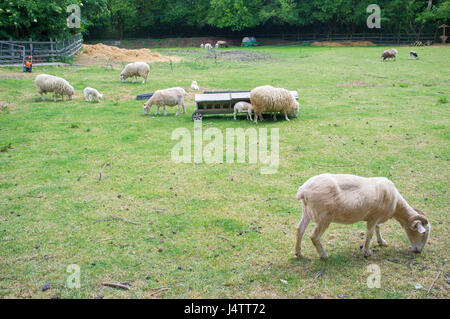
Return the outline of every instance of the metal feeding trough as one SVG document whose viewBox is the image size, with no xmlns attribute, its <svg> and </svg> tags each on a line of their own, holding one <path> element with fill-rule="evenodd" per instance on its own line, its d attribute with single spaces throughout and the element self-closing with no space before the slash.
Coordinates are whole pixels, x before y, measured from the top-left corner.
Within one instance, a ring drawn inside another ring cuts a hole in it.
<svg viewBox="0 0 450 319">
<path fill-rule="evenodd" d="M 154 93 L 147 93 L 149 94 L 144 94 L 138 95 L 136 96 L 136 100 L 147 100 L 152 97 Z"/>
<path fill-rule="evenodd" d="M 195 121 L 201 121 L 204 115 L 213 114 L 227 114 L 234 113 L 234 105 L 239 102 L 243 101 L 250 102 L 250 91 L 206 91 L 202 94 L 195 94 L 195 101 L 197 105 L 197 110 L 193 113 L 192 118 Z M 290 91 L 296 100 L 298 100 L 298 95 L 297 91 Z"/>
</svg>

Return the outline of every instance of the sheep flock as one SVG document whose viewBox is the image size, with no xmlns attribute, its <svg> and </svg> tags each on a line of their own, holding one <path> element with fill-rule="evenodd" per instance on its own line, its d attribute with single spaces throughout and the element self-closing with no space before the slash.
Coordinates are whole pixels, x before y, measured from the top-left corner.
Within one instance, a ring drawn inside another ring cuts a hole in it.
<svg viewBox="0 0 450 319">
<path fill-rule="evenodd" d="M 418 253 L 422 251 L 429 237 L 431 226 L 424 213 L 411 207 L 402 196 L 391 181 L 385 178 L 366 178 L 354 175 L 338 174 L 323 174 L 312 177 L 299 187 L 296 198 L 301 201 L 302 211 L 302 218 L 297 227 L 297 235 L 295 247 L 295 254 L 301 258 L 301 244 L 303 235 L 309 223 L 316 223 L 311 239 L 320 257 L 324 259 L 328 257 L 320 241 L 322 235 L 331 223 L 351 224 L 362 221 L 367 222 L 367 230 L 365 242 L 363 246 L 363 254 L 367 257 L 371 254 L 370 245 L 371 239 L 374 233 L 379 244 L 383 246 L 387 245 L 380 232 L 380 225 L 391 219 L 396 219 L 405 231 L 413 251 Z M 299 104 L 291 93 L 285 89 L 265 85 L 254 88 L 250 93 L 250 103 L 243 101 L 239 101 L 233 105 L 235 121 L 238 113 L 246 113 L 247 119 L 257 124 L 258 120 L 263 121 L 263 113 L 272 114 L 275 120 L 278 113 L 282 114 L 287 122 L 290 116 L 296 117 L 299 112 Z M 152 106 L 156 106 L 156 116 L 160 108 L 164 108 L 164 115 L 167 115 L 166 107 L 178 107 L 176 114 L 186 113 L 185 104 L 186 90 L 180 86 L 155 91 L 151 97 L 143 104 L 145 114 L 150 114 Z M 65 95 L 71 100 L 75 93 L 73 86 L 63 78 L 45 74 L 37 75 L 34 82 L 43 101 L 45 93 L 54 93 L 54 102 L 59 95 L 65 102 Z M 151 70 L 146 62 L 134 62 L 126 65 L 120 74 L 120 78 L 122 82 L 131 77 L 134 84 L 136 77 L 142 77 L 144 85 Z M 102 100 L 103 95 L 93 88 L 87 86 L 83 91 L 84 99 L 89 102 Z M 396 60 L 398 53 L 397 49 L 390 49 L 383 52 L 381 56 L 383 62 L 389 59 Z M 214 48 L 229 47 L 225 41 L 218 41 Z M 191 83 L 190 89 L 195 91 L 200 89 L 196 80 Z M 209 50 L 213 47 L 210 43 L 201 44 L 201 48 Z M 418 53 L 412 50 L 409 54 L 410 58 L 418 59 Z"/>
</svg>

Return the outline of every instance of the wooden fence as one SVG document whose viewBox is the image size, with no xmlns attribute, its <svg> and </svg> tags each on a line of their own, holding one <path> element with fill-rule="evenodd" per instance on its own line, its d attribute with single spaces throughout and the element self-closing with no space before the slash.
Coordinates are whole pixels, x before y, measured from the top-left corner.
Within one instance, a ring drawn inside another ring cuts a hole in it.
<svg viewBox="0 0 450 319">
<path fill-rule="evenodd" d="M 18 63 L 22 63 L 23 59 L 23 54 L 25 51 L 25 56 L 33 55 L 33 63 L 40 62 L 48 62 L 59 61 L 65 58 L 70 57 L 77 53 L 81 49 L 83 40 L 81 34 L 78 34 L 70 38 L 57 41 L 52 39 L 43 42 L 39 41 L 34 41 L 30 38 L 29 41 L 0 41 L 0 65 Z"/>
</svg>

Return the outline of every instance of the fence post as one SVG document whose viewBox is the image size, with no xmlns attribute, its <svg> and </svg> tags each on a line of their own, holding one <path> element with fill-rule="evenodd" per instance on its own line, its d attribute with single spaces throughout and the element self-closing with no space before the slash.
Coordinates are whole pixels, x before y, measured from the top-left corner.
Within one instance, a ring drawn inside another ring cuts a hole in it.
<svg viewBox="0 0 450 319">
<path fill-rule="evenodd" d="M 14 46 L 11 42 L 10 46 L 10 54 L 12 58 L 14 55 Z M 10 38 L 10 42 L 14 41 L 13 40 L 11 36 Z"/>
<path fill-rule="evenodd" d="M 55 58 L 53 57 L 54 53 L 53 44 L 53 38 L 50 38 L 50 51 L 51 59 Z"/>
<path fill-rule="evenodd" d="M 30 53 L 30 55 L 32 55 L 33 49 L 33 45 L 32 38 L 29 38 Z"/>
</svg>

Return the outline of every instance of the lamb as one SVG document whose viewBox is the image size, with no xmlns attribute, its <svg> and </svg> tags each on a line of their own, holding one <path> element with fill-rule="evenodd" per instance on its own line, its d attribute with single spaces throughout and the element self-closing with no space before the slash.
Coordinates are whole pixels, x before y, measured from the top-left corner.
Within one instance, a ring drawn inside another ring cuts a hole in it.
<svg viewBox="0 0 450 319">
<path fill-rule="evenodd" d="M 287 90 L 282 88 L 276 88 L 267 85 L 254 88 L 251 92 L 250 95 L 251 104 L 255 115 L 254 120 L 256 125 L 259 117 L 262 122 L 263 120 L 262 113 L 265 112 L 280 112 L 284 114 L 287 121 L 289 121 L 288 114 L 293 114 L 297 115 L 299 111 L 299 103 L 295 99 L 293 95 Z"/>
<path fill-rule="evenodd" d="M 204 46 L 204 48 L 208 50 L 212 50 L 212 45 L 210 43 L 206 43 Z"/>
<path fill-rule="evenodd" d="M 326 259 L 327 255 L 320 242 L 320 238 L 331 223 L 351 224 L 361 221 L 367 221 L 367 232 L 364 245 L 362 246 L 365 258 L 371 254 L 369 247 L 374 231 L 380 246 L 388 246 L 381 235 L 379 225 L 392 218 L 396 219 L 405 230 L 413 252 L 420 253 L 426 244 L 431 230 L 431 226 L 424 213 L 409 206 L 391 181 L 384 177 L 368 178 L 345 174 L 322 174 L 311 178 L 298 188 L 297 199 L 302 201 L 302 218 L 297 227 L 297 239 L 295 247 L 295 253 L 299 259 L 301 255 L 301 240 L 308 225 L 311 220 L 317 224 L 310 238 L 322 260 Z"/>
<path fill-rule="evenodd" d="M 241 101 L 242 102 L 237 102 L 234 106 L 234 120 L 236 120 L 236 117 L 237 113 L 242 112 L 246 112 L 247 114 L 247 121 L 249 118 L 252 122 L 252 111 L 253 109 L 251 104 L 247 102 Z"/>
<path fill-rule="evenodd" d="M 96 89 L 88 87 L 86 87 L 83 91 L 84 96 L 86 101 L 90 102 L 93 101 L 98 101 L 102 100 L 103 96 L 103 95 L 99 93 Z"/>
<path fill-rule="evenodd" d="M 398 51 L 395 49 L 389 49 L 384 51 L 381 57 L 383 62 L 385 60 L 390 58 L 396 60 L 396 58 Z"/>
<path fill-rule="evenodd" d="M 191 88 L 193 90 L 200 90 L 200 89 L 196 81 L 194 81 L 196 80 L 192 81 L 190 89 Z"/>
<path fill-rule="evenodd" d="M 411 58 L 418 59 L 418 53 L 414 51 L 410 51 L 409 56 L 410 60 Z"/>
<path fill-rule="evenodd" d="M 178 116 L 182 107 L 184 113 L 186 113 L 184 102 L 184 98 L 187 93 L 183 88 L 177 87 L 173 87 L 175 88 L 170 88 L 162 90 L 157 90 L 152 96 L 144 105 L 144 112 L 149 115 L 152 105 L 156 105 L 157 109 L 155 115 L 159 115 L 159 108 L 162 107 L 164 108 L 164 116 L 167 116 L 166 106 L 173 106 L 178 105 L 178 109 L 176 115 Z"/>
<path fill-rule="evenodd" d="M 44 93 L 54 92 L 54 101 L 56 102 L 57 95 L 61 95 L 63 101 L 65 102 L 64 95 L 67 95 L 71 100 L 74 94 L 74 89 L 65 79 L 58 77 L 46 74 L 41 74 L 36 77 L 34 82 L 37 88 L 38 92 L 41 96 L 41 99 L 44 100 Z"/>
<path fill-rule="evenodd" d="M 223 48 L 221 47 L 227 48 L 229 47 L 228 43 L 225 41 L 220 40 L 218 41 L 217 42 L 215 46 L 217 48 Z"/>
<path fill-rule="evenodd" d="M 146 82 L 150 69 L 147 63 L 143 62 L 134 62 L 126 65 L 124 69 L 122 71 L 120 75 L 120 80 L 124 83 L 127 78 L 132 77 L 132 81 L 134 84 L 135 80 L 135 77 L 142 77 L 143 79 L 142 85 Z"/>
</svg>

